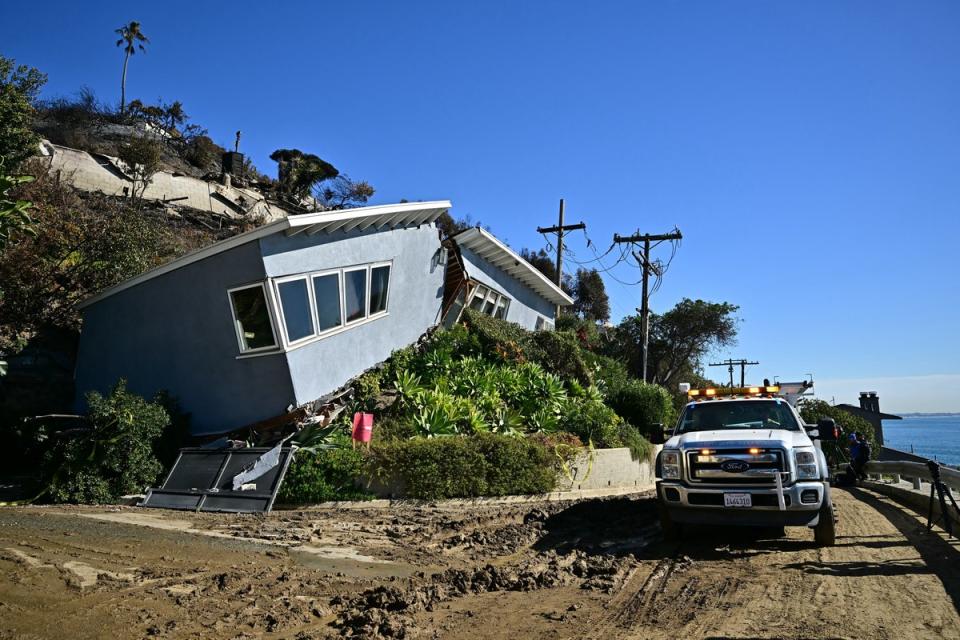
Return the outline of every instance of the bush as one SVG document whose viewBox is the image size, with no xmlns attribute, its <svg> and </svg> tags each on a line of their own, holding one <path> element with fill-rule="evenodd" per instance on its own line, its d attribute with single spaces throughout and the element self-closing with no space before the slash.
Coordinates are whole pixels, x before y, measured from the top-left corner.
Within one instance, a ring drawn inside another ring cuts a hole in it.
<svg viewBox="0 0 960 640">
<path fill-rule="evenodd" d="M 362 476 L 364 467 L 364 456 L 361 451 L 350 448 L 319 449 L 316 453 L 300 451 L 295 457 L 287 471 L 277 497 L 278 502 L 288 504 L 314 503 L 339 500 L 365 500 L 372 499 L 373 495 L 356 485 L 356 479 Z"/>
<path fill-rule="evenodd" d="M 414 498 L 431 499 L 519 494 L 541 494 L 552 490 L 556 484 L 555 457 L 541 444 L 524 439 L 496 434 L 478 434 L 470 437 L 454 437 L 410 440 L 382 445 L 373 449 L 367 467 L 370 474 L 385 479 L 395 479 L 404 483 L 406 495 Z"/>
<path fill-rule="evenodd" d="M 648 460 L 653 452 L 653 445 L 632 425 L 625 423 L 619 426 L 619 436 L 624 446 L 630 449 L 632 460 Z"/>
<path fill-rule="evenodd" d="M 594 398 L 576 398 L 568 401 L 560 418 L 560 429 L 577 435 L 582 442 L 591 443 L 596 448 L 608 448 L 624 446 L 619 431 L 622 419 L 616 412 L 599 400 Z"/>
<path fill-rule="evenodd" d="M 618 414 L 644 434 L 650 434 L 652 430 L 651 425 L 658 424 L 669 425 L 674 421 L 675 415 L 671 396 L 664 388 L 658 385 L 644 383 L 638 380 L 630 380 L 608 391 L 607 402 Z"/>
<path fill-rule="evenodd" d="M 533 340 L 533 333 L 517 324 L 493 318 L 468 308 L 463 311 L 461 321 L 475 338 L 485 357 L 503 362 L 521 362 L 529 360 L 539 362 L 545 358 L 545 354 Z"/>
<path fill-rule="evenodd" d="M 48 487 L 45 495 L 53 502 L 92 503 L 113 503 L 124 494 L 138 493 L 159 480 L 163 467 L 154 453 L 154 446 L 170 423 L 169 416 L 159 401 L 149 402 L 127 391 L 125 381 L 121 379 L 107 398 L 93 391 L 87 397 L 89 430 L 55 447 L 46 454 L 43 465 L 44 482 Z"/>
<path fill-rule="evenodd" d="M 542 353 L 540 363 L 547 370 L 564 378 L 573 379 L 582 384 L 589 385 L 592 380 L 590 371 L 582 355 L 580 342 L 573 333 L 553 331 L 541 331 L 533 334 L 532 340 Z"/>
<path fill-rule="evenodd" d="M 821 418 L 832 418 L 843 434 L 837 443 L 824 443 L 822 447 L 828 459 L 828 463 L 832 466 L 845 462 L 849 457 L 849 433 L 861 432 L 871 445 L 872 456 L 876 457 L 880 453 L 872 425 L 864 419 L 831 405 L 823 400 L 805 398 L 800 401 L 798 408 L 802 419 L 808 424 L 817 424 Z"/>
</svg>

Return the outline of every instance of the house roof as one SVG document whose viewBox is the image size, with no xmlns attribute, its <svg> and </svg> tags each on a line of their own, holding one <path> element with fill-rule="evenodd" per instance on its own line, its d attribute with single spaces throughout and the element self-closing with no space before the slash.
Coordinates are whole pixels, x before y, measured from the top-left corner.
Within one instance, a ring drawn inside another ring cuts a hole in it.
<svg viewBox="0 0 960 640">
<path fill-rule="evenodd" d="M 555 304 L 562 305 L 572 305 L 574 300 L 541 272 L 494 236 L 480 227 L 472 227 L 450 237 L 459 246 L 470 250 L 488 262 L 501 269 L 535 291 L 540 296 Z"/>
<path fill-rule="evenodd" d="M 877 416 L 881 419 L 886 420 L 902 420 L 902 417 L 896 415 L 873 411 L 864 409 L 858 406 L 849 404 L 838 404 L 836 407 L 853 414 L 861 416 Z"/>
<path fill-rule="evenodd" d="M 289 236 L 304 233 L 311 236 L 319 233 L 330 234 L 336 231 L 348 232 L 354 229 L 365 230 L 371 227 L 378 229 L 416 226 L 435 221 L 440 215 L 452 206 L 449 200 L 403 203 L 296 215 L 283 218 L 244 233 L 239 234 L 189 253 L 158 267 L 106 289 L 77 305 L 83 308 L 122 291 L 167 273 L 242 245 L 279 232 L 284 232 Z"/>
</svg>

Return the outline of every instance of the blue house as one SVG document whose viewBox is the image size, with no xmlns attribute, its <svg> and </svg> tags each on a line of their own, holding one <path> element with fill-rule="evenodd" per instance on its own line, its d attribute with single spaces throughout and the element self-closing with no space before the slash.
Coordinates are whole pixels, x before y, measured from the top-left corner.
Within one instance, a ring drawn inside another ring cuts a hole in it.
<svg viewBox="0 0 960 640">
<path fill-rule="evenodd" d="M 389 205 L 291 216 L 198 250 L 104 291 L 81 304 L 83 319 L 75 376 L 78 405 L 89 390 L 108 392 L 118 379 L 126 378 L 129 390 L 149 398 L 161 389 L 171 392 L 190 415 L 194 435 L 220 433 L 283 414 L 340 388 L 346 381 L 387 358 L 392 351 L 415 342 L 428 328 L 458 315 L 464 304 L 535 330 L 553 327 L 555 304 L 571 304 L 569 297 L 488 232 L 472 228 L 443 243 L 434 221 L 451 206 L 449 200 Z"/>
</svg>

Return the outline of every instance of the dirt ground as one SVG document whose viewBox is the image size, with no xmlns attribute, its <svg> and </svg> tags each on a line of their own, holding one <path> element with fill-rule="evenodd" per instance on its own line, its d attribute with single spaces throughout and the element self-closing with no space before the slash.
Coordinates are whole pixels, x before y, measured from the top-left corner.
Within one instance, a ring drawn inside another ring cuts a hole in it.
<svg viewBox="0 0 960 640">
<path fill-rule="evenodd" d="M 267 516 L 215 515 L 131 508 L 0 508 L 0 638 L 287 638 L 386 637 L 467 639 L 576 638 L 960 638 L 960 543 L 926 533 L 918 517 L 873 492 L 836 492 L 840 517 L 838 545 L 828 549 L 816 549 L 808 529 L 787 529 L 787 535 L 715 528 L 689 531 L 681 542 L 661 541 L 650 495 L 566 502 L 466 505 L 461 503 L 275 512 Z"/>
</svg>

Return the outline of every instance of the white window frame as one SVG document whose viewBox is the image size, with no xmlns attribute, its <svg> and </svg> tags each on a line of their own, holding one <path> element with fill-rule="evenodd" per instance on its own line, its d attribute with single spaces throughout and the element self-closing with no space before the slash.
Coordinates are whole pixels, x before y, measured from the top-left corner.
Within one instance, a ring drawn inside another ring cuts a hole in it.
<svg viewBox="0 0 960 640">
<path fill-rule="evenodd" d="M 347 311 L 345 306 L 346 292 L 345 287 L 347 274 L 350 273 L 363 271 L 365 274 L 365 284 L 364 299 L 361 303 L 363 316 L 346 322 L 344 326 L 354 326 L 369 319 L 370 278 L 370 269 L 368 265 L 357 267 L 348 267 L 342 269 L 341 281 L 343 285 L 341 288 L 342 312 L 343 317 L 346 321 Z"/>
<path fill-rule="evenodd" d="M 284 343 L 286 347 L 290 347 L 299 345 L 315 338 L 318 334 L 318 321 L 314 305 L 314 299 L 312 275 L 300 274 L 273 279 L 273 286 L 276 298 L 276 310 L 280 321 L 279 323 L 282 328 Z M 289 336 L 280 292 L 280 285 L 291 281 L 304 280 L 306 284 L 310 317 L 311 321 L 312 333 L 302 338 L 292 341 Z"/>
<path fill-rule="evenodd" d="M 278 336 L 276 319 L 274 315 L 274 310 L 276 302 L 272 297 L 270 289 L 266 287 L 264 281 L 227 288 L 228 303 L 235 332 L 240 357 L 259 354 L 280 352 L 282 342 Z M 268 346 L 249 349 L 244 349 L 244 340 L 234 304 L 232 294 L 235 292 L 250 289 L 260 287 L 264 296 L 274 344 Z"/>
<path fill-rule="evenodd" d="M 494 289 L 487 285 L 476 281 L 472 281 L 472 286 L 465 308 L 472 308 L 472 304 L 474 300 L 482 290 L 486 290 L 486 294 L 482 296 L 482 301 L 479 309 L 473 310 L 489 317 L 495 318 L 498 307 L 501 300 L 506 301 L 506 305 L 504 309 L 504 315 L 502 319 L 506 321 L 512 299 L 499 291 Z M 492 313 L 487 314 L 484 310 L 489 302 L 493 304 Z"/>
<path fill-rule="evenodd" d="M 390 299 L 393 288 L 392 283 L 394 271 L 392 261 L 385 261 L 381 262 L 368 264 L 367 285 L 367 319 L 376 318 L 386 315 L 389 311 L 390 305 Z M 384 310 L 374 313 L 370 313 L 370 301 L 372 297 L 372 270 L 379 267 L 388 267 L 387 292 Z"/>
<path fill-rule="evenodd" d="M 317 272 L 311 272 L 306 276 L 310 284 L 311 296 L 313 300 L 313 305 L 310 309 L 314 319 L 314 326 L 316 330 L 315 337 L 320 338 L 342 330 L 347 326 L 346 319 L 343 269 L 330 269 Z M 336 275 L 338 286 L 338 298 L 340 323 L 337 326 L 322 330 L 319 329 L 319 316 L 316 309 L 316 305 L 314 279 L 331 275 Z"/>
<path fill-rule="evenodd" d="M 261 355 L 285 352 L 320 340 L 389 315 L 393 288 L 394 264 L 393 259 L 383 261 L 324 270 L 312 271 L 266 279 L 265 281 L 242 285 L 228 289 L 227 294 L 239 349 L 238 359 Z M 243 350 L 243 341 L 232 300 L 232 292 L 257 287 L 262 287 L 266 299 L 274 345 L 255 349 Z M 296 280 L 306 280 L 313 334 L 291 342 L 288 335 L 280 295 L 279 284 Z M 337 274 L 340 311 L 340 325 L 321 331 L 319 327 L 319 317 L 316 306 L 317 302 L 314 286 L 314 278 Z M 346 319 L 346 273 L 356 271 L 364 272 L 365 295 L 362 301 L 364 316 L 348 323 Z M 372 277 L 372 268 L 389 267 L 386 309 L 371 315 L 370 309 Z"/>
</svg>

